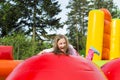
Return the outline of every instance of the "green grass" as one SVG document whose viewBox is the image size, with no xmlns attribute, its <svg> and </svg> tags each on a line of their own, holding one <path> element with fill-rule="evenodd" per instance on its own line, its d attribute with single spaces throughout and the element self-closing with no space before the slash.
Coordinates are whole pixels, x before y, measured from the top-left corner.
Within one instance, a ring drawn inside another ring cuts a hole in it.
<svg viewBox="0 0 120 80">
<path fill-rule="evenodd" d="M 100 67 L 108 62 L 110 60 L 96 60 L 98 61 L 93 61 L 94 63 Z"/>
</svg>

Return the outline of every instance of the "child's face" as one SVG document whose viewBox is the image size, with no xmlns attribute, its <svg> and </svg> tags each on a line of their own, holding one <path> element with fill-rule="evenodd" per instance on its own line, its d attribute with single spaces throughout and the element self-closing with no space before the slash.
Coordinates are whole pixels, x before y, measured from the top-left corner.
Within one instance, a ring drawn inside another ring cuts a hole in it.
<svg viewBox="0 0 120 80">
<path fill-rule="evenodd" d="M 57 44 L 59 49 L 63 52 L 66 52 L 67 46 L 66 48 L 67 45 L 66 40 L 63 38 L 59 40 Z"/>
</svg>

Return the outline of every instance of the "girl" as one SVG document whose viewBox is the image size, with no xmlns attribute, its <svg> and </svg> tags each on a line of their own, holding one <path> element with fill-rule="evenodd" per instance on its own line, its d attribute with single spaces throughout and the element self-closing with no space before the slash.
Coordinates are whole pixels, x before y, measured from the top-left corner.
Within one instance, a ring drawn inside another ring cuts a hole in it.
<svg viewBox="0 0 120 80">
<path fill-rule="evenodd" d="M 54 48 L 46 49 L 37 54 L 41 54 L 47 52 L 52 52 L 56 54 L 61 54 L 70 55 L 74 55 L 79 56 L 79 55 L 73 47 L 74 46 L 70 45 L 66 36 L 61 34 L 59 34 L 55 37 L 53 47 Z"/>
<path fill-rule="evenodd" d="M 42 54 L 47 52 L 50 53 L 48 52 L 53 52 L 55 54 L 59 55 L 60 54 L 71 55 L 80 56 L 76 50 L 75 50 L 71 44 L 69 44 L 69 42 L 66 36 L 61 34 L 59 34 L 55 37 L 53 47 L 54 48 L 46 49 L 37 54 Z M 88 52 L 88 54 L 86 58 L 86 59 L 91 60 L 93 59 L 94 53 L 100 54 L 99 53 L 95 48 L 91 47 Z"/>
</svg>

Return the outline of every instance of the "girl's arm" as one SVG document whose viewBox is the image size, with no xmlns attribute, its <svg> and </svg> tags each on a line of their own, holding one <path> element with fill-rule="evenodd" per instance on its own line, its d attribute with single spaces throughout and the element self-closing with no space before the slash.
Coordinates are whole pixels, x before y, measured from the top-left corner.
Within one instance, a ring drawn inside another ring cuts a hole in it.
<svg viewBox="0 0 120 80">
<path fill-rule="evenodd" d="M 38 55 L 42 54 L 47 52 L 48 53 L 53 51 L 53 48 L 49 48 L 51 49 L 45 49 L 38 53 Z"/>
</svg>

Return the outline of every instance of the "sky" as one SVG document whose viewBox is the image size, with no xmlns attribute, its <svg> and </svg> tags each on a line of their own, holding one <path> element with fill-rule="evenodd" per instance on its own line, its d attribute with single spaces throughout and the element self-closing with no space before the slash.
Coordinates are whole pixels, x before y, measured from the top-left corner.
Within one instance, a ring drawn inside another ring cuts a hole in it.
<svg viewBox="0 0 120 80">
<path fill-rule="evenodd" d="M 67 14 L 66 16 L 67 12 L 69 12 L 68 8 L 67 10 L 66 7 L 68 4 L 69 0 L 58 0 L 59 4 L 61 4 L 61 7 L 59 7 L 63 10 L 61 11 L 63 12 L 59 13 L 58 17 L 61 17 L 61 22 L 63 22 L 67 20 Z M 65 25 L 63 28 L 56 31 L 57 34 L 66 34 L 66 30 L 67 26 Z M 120 3 L 119 2 L 120 0 L 113 0 L 116 5 L 120 8 Z"/>
<path fill-rule="evenodd" d="M 120 0 L 113 0 L 116 5 L 120 8 L 120 3 L 119 2 Z"/>
</svg>

